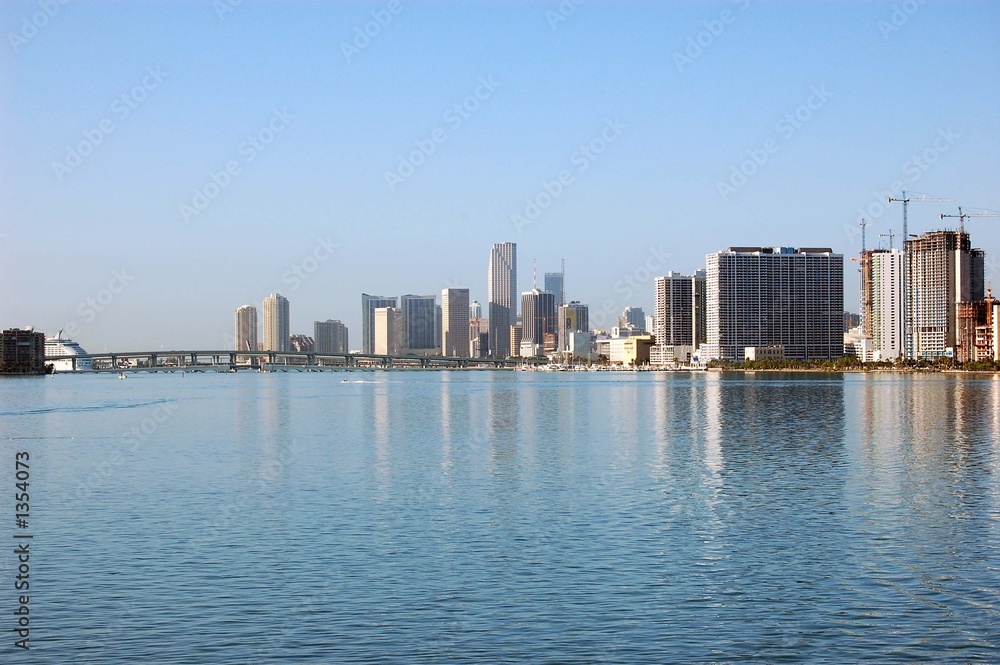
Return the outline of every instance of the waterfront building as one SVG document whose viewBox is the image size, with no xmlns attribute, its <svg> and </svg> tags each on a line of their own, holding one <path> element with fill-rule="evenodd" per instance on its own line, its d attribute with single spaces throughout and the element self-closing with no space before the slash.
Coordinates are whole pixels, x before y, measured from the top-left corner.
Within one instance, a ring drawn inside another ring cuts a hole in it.
<svg viewBox="0 0 1000 665">
<path fill-rule="evenodd" d="M 470 357 L 470 321 L 469 288 L 447 288 L 442 290 L 441 305 L 441 314 L 442 328 L 441 332 L 442 348 L 442 355 L 452 357 Z"/>
<path fill-rule="evenodd" d="M 929 232 L 906 241 L 906 296 L 912 359 L 931 359 L 952 355 L 958 343 L 959 313 L 958 303 L 979 301 L 983 299 L 984 252 L 972 248 L 969 233 L 945 230 Z"/>
<path fill-rule="evenodd" d="M 656 326 L 653 330 L 657 346 L 696 347 L 705 342 L 705 311 L 704 307 L 705 273 L 702 269 L 691 276 L 687 276 L 672 272 L 655 279 L 656 316 Z M 653 357 L 665 357 L 660 355 Z"/>
<path fill-rule="evenodd" d="M 436 301 L 436 295 L 409 295 L 400 296 L 399 307 L 401 313 L 402 347 L 404 353 L 430 354 L 438 349 L 438 317 Z"/>
<path fill-rule="evenodd" d="M 338 320 L 314 321 L 314 329 L 315 353 L 349 353 L 348 328 L 340 321 Z"/>
<path fill-rule="evenodd" d="M 511 355 L 510 338 L 510 330 L 517 317 L 517 274 L 516 243 L 504 242 L 493 245 L 490 255 L 488 275 L 488 305 L 489 333 L 488 337 L 490 356 L 503 358 Z"/>
<path fill-rule="evenodd" d="M 402 347 L 401 337 L 402 323 L 401 309 L 393 307 L 379 307 L 374 310 L 373 335 L 373 353 L 380 355 L 399 355 Z"/>
<path fill-rule="evenodd" d="M 866 337 L 872 339 L 870 360 L 878 361 L 895 360 L 904 354 L 903 290 L 904 255 L 902 251 L 894 249 L 874 249 L 865 251 L 861 260 L 863 330 Z"/>
<path fill-rule="evenodd" d="M 279 294 L 273 293 L 264 299 L 263 306 L 264 350 L 286 352 L 290 350 L 290 330 L 289 301 Z"/>
<path fill-rule="evenodd" d="M 235 316 L 234 349 L 240 351 L 256 351 L 258 343 L 258 315 L 257 308 L 252 305 L 245 305 L 236 309 Z"/>
<path fill-rule="evenodd" d="M 996 360 L 998 351 L 996 342 L 997 316 L 1000 312 L 1000 303 L 989 290 L 984 300 L 958 303 L 958 341 L 956 346 L 955 357 L 959 362 L 986 361 Z"/>
<path fill-rule="evenodd" d="M 662 345 L 655 343 L 650 351 L 650 364 L 658 366 L 668 366 L 687 365 L 691 363 L 695 350 L 693 346 L 689 345 Z"/>
<path fill-rule="evenodd" d="M 517 323 L 510 328 L 510 341 L 511 355 L 517 357 L 522 356 L 521 350 L 523 341 L 523 328 L 521 323 Z M 529 356 L 533 356 L 535 355 L 534 351 L 529 349 Z"/>
<path fill-rule="evenodd" d="M 742 361 L 745 347 L 784 346 L 785 357 L 792 359 L 833 359 L 843 355 L 843 257 L 827 248 L 755 247 L 732 247 L 706 256 L 706 342 L 700 355 L 702 361 L 717 358 Z"/>
<path fill-rule="evenodd" d="M 588 331 L 571 331 L 567 333 L 568 344 L 565 350 L 571 360 L 578 359 L 590 362 L 594 358 L 593 349 L 593 335 Z"/>
<path fill-rule="evenodd" d="M 45 373 L 45 349 L 46 341 L 43 333 L 34 331 L 33 328 L 23 329 L 12 328 L 3 331 L 0 335 L 0 374 L 29 374 L 39 375 Z"/>
<path fill-rule="evenodd" d="M 570 349 L 570 333 L 577 331 L 584 332 L 589 331 L 589 306 L 576 301 L 565 304 L 559 305 L 558 312 L 557 342 L 559 350 L 565 351 Z"/>
<path fill-rule="evenodd" d="M 362 349 L 363 353 L 368 354 L 374 353 L 374 323 L 375 309 L 389 307 L 395 308 L 397 305 L 397 299 L 393 297 L 371 295 L 364 293 L 362 295 Z"/>
</svg>

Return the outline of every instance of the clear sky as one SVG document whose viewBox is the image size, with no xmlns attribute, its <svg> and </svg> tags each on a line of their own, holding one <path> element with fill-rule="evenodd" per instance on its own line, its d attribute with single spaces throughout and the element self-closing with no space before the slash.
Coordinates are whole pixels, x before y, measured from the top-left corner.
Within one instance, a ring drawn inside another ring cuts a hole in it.
<svg viewBox="0 0 1000 665">
<path fill-rule="evenodd" d="M 350 327 L 351 347 L 360 347 L 360 295 L 438 294 L 446 286 L 465 286 L 485 304 L 488 253 L 493 242 L 518 242 L 520 290 L 530 289 L 534 256 L 540 276 L 566 260 L 566 295 L 591 304 L 591 320 L 601 324 L 630 304 L 653 310 L 653 276 L 671 270 L 687 274 L 703 266 L 705 254 L 732 245 L 830 246 L 848 256 L 861 249 L 857 223 L 866 209 L 870 246 L 901 230 L 900 204 L 882 205 L 900 189 L 955 199 L 954 203 L 910 204 L 910 233 L 944 226 L 937 214 L 967 208 L 1000 210 L 1000 3 L 990 1 L 802 2 L 556 2 L 159 2 L 3 1 L 0 17 L 0 326 L 34 325 L 49 334 L 72 323 L 75 338 L 89 351 L 229 346 L 235 308 L 277 291 L 290 299 L 292 332 L 311 334 L 314 319 L 340 318 Z M 1000 288 L 1000 219 L 969 220 L 974 245 L 987 250 L 987 271 Z M 847 261 L 846 305 L 857 309 L 855 265 Z"/>
</svg>

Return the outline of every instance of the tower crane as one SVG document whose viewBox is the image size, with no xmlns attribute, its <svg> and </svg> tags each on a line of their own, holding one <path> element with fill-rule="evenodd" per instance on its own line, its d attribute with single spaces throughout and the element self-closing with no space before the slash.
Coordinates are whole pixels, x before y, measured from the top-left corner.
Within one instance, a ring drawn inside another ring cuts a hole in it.
<svg viewBox="0 0 1000 665">
<path fill-rule="evenodd" d="M 992 211 L 988 211 L 984 213 L 963 213 L 961 207 L 958 207 L 959 213 L 958 215 L 948 214 L 942 214 L 939 216 L 942 220 L 946 218 L 960 218 L 960 225 L 959 230 L 960 234 L 964 234 L 965 230 L 964 225 L 965 219 L 969 218 L 992 217 L 1000 217 L 1000 213 Z"/>
<path fill-rule="evenodd" d="M 900 202 L 903 204 L 903 232 L 904 242 L 909 238 L 908 231 L 908 203 L 913 202 L 953 202 L 954 198 L 945 198 L 931 197 L 926 195 L 922 195 L 918 198 L 914 198 L 908 197 L 905 190 L 901 190 L 901 198 L 887 197 L 887 203 Z"/>
<path fill-rule="evenodd" d="M 885 234 L 880 234 L 879 237 L 882 238 L 889 237 L 889 249 L 892 250 L 893 248 L 893 239 L 897 234 L 893 233 L 891 229 L 889 229 L 889 232 Z"/>
</svg>

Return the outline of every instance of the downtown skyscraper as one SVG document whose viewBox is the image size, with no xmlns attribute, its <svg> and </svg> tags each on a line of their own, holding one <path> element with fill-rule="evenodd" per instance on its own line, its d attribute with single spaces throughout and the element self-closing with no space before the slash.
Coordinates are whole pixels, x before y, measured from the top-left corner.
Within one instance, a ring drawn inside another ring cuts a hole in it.
<svg viewBox="0 0 1000 665">
<path fill-rule="evenodd" d="M 401 335 L 401 344 L 404 352 L 426 353 L 438 348 L 436 331 L 437 327 L 436 297 L 432 295 L 415 295 L 410 294 L 401 296 L 399 300 Z"/>
<path fill-rule="evenodd" d="M 461 288 L 447 288 L 442 290 L 442 307 L 441 325 L 442 355 L 453 357 L 470 357 L 470 318 L 469 289 Z"/>
<path fill-rule="evenodd" d="M 511 355 L 510 340 L 510 330 L 517 317 L 517 269 L 516 242 L 494 243 L 490 254 L 488 274 L 488 308 L 489 330 L 488 339 L 490 356 L 505 358 Z"/>
<path fill-rule="evenodd" d="M 252 305 L 245 305 L 238 308 L 235 312 L 235 319 L 234 346 L 235 350 L 244 351 L 256 352 L 258 344 L 258 315 L 256 307 Z"/>
<path fill-rule="evenodd" d="M 366 354 L 374 354 L 375 342 L 375 309 L 390 307 L 395 308 L 398 300 L 394 297 L 380 296 L 375 296 L 364 293 L 362 295 L 362 351 Z"/>
<path fill-rule="evenodd" d="M 263 304 L 263 347 L 265 351 L 273 351 L 288 352 L 290 348 L 290 332 L 289 301 L 279 294 L 273 293 L 265 298 Z"/>
</svg>

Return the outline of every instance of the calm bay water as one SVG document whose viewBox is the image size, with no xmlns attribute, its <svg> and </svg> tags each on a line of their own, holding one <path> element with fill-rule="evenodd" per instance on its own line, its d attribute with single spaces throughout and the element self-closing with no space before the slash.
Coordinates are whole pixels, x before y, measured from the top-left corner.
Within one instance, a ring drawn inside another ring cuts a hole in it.
<svg viewBox="0 0 1000 665">
<path fill-rule="evenodd" d="M 13 543 L 14 451 L 31 455 L 31 652 L 14 649 L 15 556 L 2 554 L 2 662 L 154 663 L 357 662 L 387 663 L 912 662 L 1000 662 L 1000 379 L 962 376 L 659 373 L 355 372 L 314 374 L 75 376 L 0 381 L 4 529 L 0 536 Z"/>
</svg>

